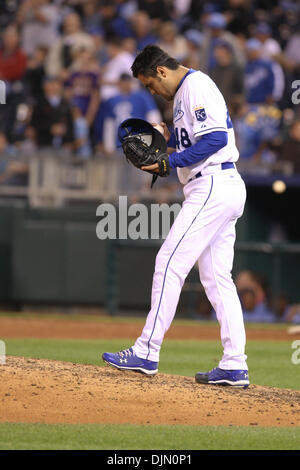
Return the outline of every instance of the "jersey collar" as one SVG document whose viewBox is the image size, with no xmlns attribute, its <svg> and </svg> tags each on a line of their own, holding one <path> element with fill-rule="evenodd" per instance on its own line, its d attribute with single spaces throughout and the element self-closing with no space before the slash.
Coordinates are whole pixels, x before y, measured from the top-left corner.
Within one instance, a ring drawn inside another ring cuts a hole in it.
<svg viewBox="0 0 300 470">
<path fill-rule="evenodd" d="M 188 70 L 188 71 L 183 77 L 180 81 L 175 93 L 177 93 L 177 92 L 181 86 L 184 81 L 187 77 L 189 75 L 192 73 L 196 72 L 196 70 L 195 70 L 191 68 L 191 69 Z"/>
</svg>

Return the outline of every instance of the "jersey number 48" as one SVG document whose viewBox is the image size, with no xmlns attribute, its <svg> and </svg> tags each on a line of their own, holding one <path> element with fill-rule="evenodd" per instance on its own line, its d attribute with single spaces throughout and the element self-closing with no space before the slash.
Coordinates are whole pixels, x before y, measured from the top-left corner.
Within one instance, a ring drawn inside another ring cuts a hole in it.
<svg viewBox="0 0 300 470">
<path fill-rule="evenodd" d="M 188 133 L 185 128 L 180 128 L 179 130 L 176 126 L 175 131 L 176 146 L 179 150 L 180 147 L 187 148 L 191 146 L 192 144 L 189 137 Z"/>
</svg>

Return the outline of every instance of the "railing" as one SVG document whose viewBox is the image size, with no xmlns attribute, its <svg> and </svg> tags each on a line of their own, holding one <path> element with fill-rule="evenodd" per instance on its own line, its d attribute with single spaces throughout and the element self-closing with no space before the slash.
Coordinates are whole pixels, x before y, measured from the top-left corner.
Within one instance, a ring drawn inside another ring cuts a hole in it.
<svg viewBox="0 0 300 470">
<path fill-rule="evenodd" d="M 0 163 L 21 162 L 27 166 L 28 182 L 23 185 L 9 184 L 1 179 L 4 173 L 0 174 L 0 196 L 12 196 L 28 198 L 29 204 L 33 207 L 60 207 L 69 201 L 87 201 L 91 200 L 116 201 L 120 194 L 126 194 L 134 199 L 145 200 L 155 199 L 166 202 L 173 202 L 182 199 L 181 185 L 177 180 L 176 175 L 161 182 L 156 183 L 155 190 L 150 191 L 151 175 L 139 172 L 133 166 L 128 164 L 121 153 L 117 153 L 111 156 L 107 156 L 99 153 L 87 160 L 74 156 L 63 151 L 55 151 L 51 148 L 29 155 L 24 155 L 13 157 L 9 155 L 0 155 Z M 294 175 L 290 162 L 278 162 L 273 165 L 267 164 L 261 164 L 245 161 L 239 161 L 237 167 L 245 178 L 246 183 L 258 185 L 263 184 L 271 185 L 278 176 L 289 185 L 300 186 L 300 175 Z"/>
<path fill-rule="evenodd" d="M 91 201 L 95 200 L 110 201 L 116 201 L 121 193 L 147 200 L 153 198 L 153 193 L 150 189 L 151 175 L 144 173 L 138 173 L 137 169 L 127 163 L 123 156 L 119 153 L 109 156 L 98 154 L 87 160 L 61 152 L 55 154 L 51 149 L 23 158 L 13 157 L 6 155 L 0 155 L 0 162 L 8 164 L 12 162 L 21 162 L 26 164 L 28 181 L 27 185 L 19 185 L 5 182 L 0 180 L 0 196 L 27 197 L 31 207 L 60 207 L 69 201 Z M 166 201 L 174 201 L 174 196 L 163 189 L 161 191 L 156 188 L 155 195 L 158 199 L 162 197 Z M 181 186 L 178 181 L 177 185 L 178 191 Z"/>
</svg>

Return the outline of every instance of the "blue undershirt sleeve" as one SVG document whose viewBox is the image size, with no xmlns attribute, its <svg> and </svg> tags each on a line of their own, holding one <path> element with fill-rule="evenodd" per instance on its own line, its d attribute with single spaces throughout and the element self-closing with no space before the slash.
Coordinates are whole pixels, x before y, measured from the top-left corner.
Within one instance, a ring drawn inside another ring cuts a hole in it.
<svg viewBox="0 0 300 470">
<path fill-rule="evenodd" d="M 176 148 L 176 139 L 174 131 L 173 131 L 170 136 L 170 138 L 168 142 L 168 147 L 175 148 Z"/>
<path fill-rule="evenodd" d="M 209 157 L 228 144 L 228 136 L 226 131 L 216 131 L 203 135 L 200 140 L 190 147 L 181 152 L 174 152 L 169 155 L 169 163 L 171 168 L 182 167 L 190 166 L 203 160 Z"/>
</svg>

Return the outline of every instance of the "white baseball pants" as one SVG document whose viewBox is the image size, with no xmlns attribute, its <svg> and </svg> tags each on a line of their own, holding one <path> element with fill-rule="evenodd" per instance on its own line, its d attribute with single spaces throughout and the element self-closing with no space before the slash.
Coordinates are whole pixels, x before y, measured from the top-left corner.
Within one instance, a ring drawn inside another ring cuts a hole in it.
<svg viewBox="0 0 300 470">
<path fill-rule="evenodd" d="M 188 274 L 198 260 L 200 279 L 209 300 L 215 310 L 220 327 L 221 339 L 224 351 L 219 367 L 223 369 L 247 369 L 245 350 L 245 331 L 241 306 L 231 274 L 233 264 L 236 220 L 242 215 L 246 198 L 245 184 L 236 169 L 221 170 L 219 165 L 207 169 L 210 173 L 188 183 L 183 188 L 185 199 L 181 209 L 166 239 L 157 254 L 152 289 L 151 308 L 141 335 L 132 347 L 138 357 L 158 362 L 160 349 L 164 336 L 174 317 L 183 285 Z"/>
</svg>

